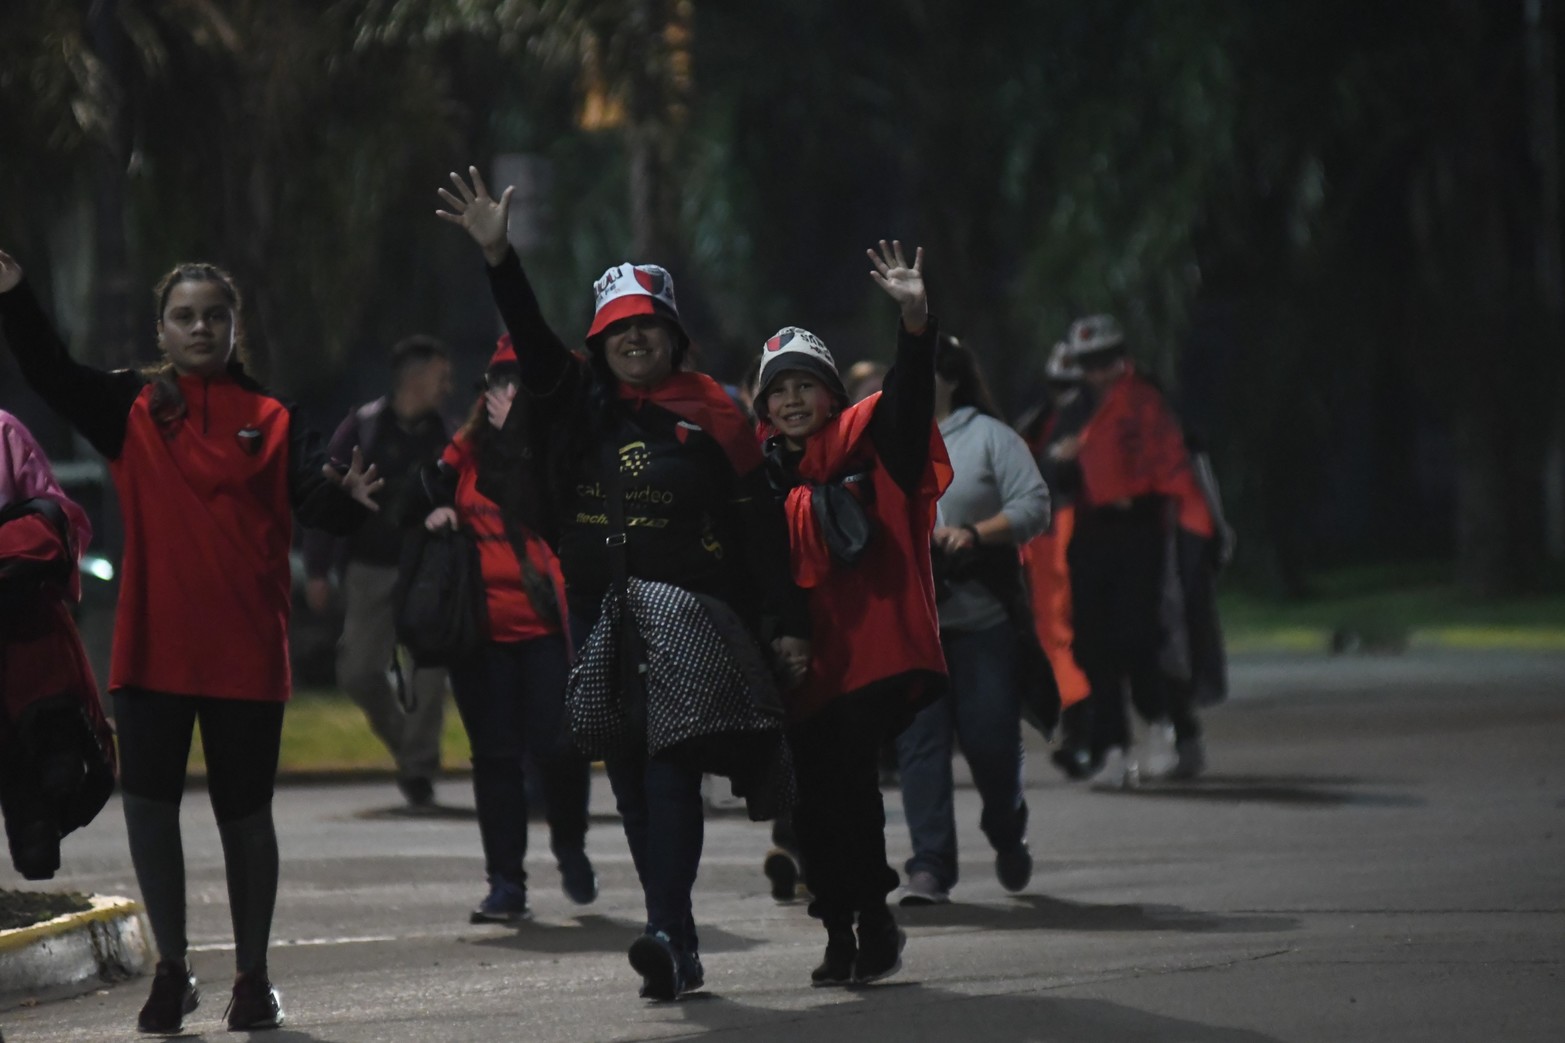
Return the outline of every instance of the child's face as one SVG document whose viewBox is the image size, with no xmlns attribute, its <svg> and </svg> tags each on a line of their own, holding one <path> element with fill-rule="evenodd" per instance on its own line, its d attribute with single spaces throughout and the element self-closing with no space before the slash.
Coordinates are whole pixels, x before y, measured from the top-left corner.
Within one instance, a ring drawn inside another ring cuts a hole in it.
<svg viewBox="0 0 1565 1043">
<path fill-rule="evenodd" d="M 769 387 L 766 401 L 767 413 L 772 423 L 785 438 L 794 443 L 802 442 L 823 428 L 837 413 L 837 404 L 831 391 L 818 377 L 804 371 L 791 371 L 781 374 Z"/>
</svg>

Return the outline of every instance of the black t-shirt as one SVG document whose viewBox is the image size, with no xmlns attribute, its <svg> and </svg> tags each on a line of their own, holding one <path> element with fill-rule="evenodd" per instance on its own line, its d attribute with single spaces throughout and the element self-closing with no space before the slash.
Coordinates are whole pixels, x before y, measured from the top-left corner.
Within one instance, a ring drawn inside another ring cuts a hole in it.
<svg viewBox="0 0 1565 1043">
<path fill-rule="evenodd" d="M 409 421 L 399 420 L 388 406 L 380 417 L 365 459 L 366 468 L 372 463 L 386 484 L 378 499 L 383 509 L 372 514 L 349 540 L 348 560 L 374 565 L 393 566 L 400 561 L 404 529 L 399 523 L 406 513 L 400 507 L 410 483 L 416 482 L 420 467 L 437 459 L 448 441 L 445 424 L 437 412 L 430 411 Z"/>
</svg>

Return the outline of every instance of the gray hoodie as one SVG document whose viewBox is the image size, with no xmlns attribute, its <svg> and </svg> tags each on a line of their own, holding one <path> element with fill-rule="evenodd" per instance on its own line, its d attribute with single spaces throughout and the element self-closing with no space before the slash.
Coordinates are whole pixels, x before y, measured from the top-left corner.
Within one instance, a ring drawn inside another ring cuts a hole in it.
<svg viewBox="0 0 1565 1043">
<path fill-rule="evenodd" d="M 959 408 L 938 424 L 954 469 L 953 481 L 939 500 L 937 526 L 958 526 L 976 524 L 1003 512 L 1010 523 L 1012 538 L 1018 546 L 1046 529 L 1050 519 L 1050 495 L 1030 451 L 1022 437 L 1005 424 L 968 406 Z M 1006 620 L 1005 607 L 979 582 L 952 583 L 950 596 L 938 603 L 940 628 L 971 632 L 996 626 Z"/>
</svg>

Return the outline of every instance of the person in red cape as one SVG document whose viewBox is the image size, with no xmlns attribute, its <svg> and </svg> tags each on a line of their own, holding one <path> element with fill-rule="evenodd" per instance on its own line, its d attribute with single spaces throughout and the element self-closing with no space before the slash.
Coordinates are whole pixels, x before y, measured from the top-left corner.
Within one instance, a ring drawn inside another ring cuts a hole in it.
<svg viewBox="0 0 1565 1043">
<path fill-rule="evenodd" d="M 192 736 L 199 721 L 208 775 L 208 792 L 221 839 L 235 939 L 236 975 L 226 1023 L 233 1032 L 278 1027 L 284 1016 L 265 961 L 277 893 L 279 857 L 272 807 L 285 706 L 291 692 L 287 637 L 291 598 L 289 554 L 295 520 L 346 535 L 367 517 L 381 484 L 356 452 L 346 475 L 331 466 L 316 434 L 297 421 L 294 408 L 253 381 L 244 370 L 240 292 L 229 273 L 205 263 L 176 266 L 154 289 L 157 338 L 164 361 L 147 371 L 102 371 L 72 360 L 14 259 L 0 251 L 0 326 L 27 382 L 106 458 L 119 501 L 125 536 L 110 678 L 130 854 L 160 957 L 150 994 L 137 1019 L 142 1032 L 176 1034 L 201 997 L 188 960 L 185 875 L 180 812 Z"/>
<path fill-rule="evenodd" d="M 809 621 L 806 600 L 788 576 L 786 525 L 768 487 L 754 430 L 721 385 L 704 374 L 680 370 L 690 346 L 667 270 L 651 264 L 620 264 L 606 270 L 594 286 L 595 310 L 583 353 L 570 350 L 548 324 L 505 231 L 512 189 L 494 199 L 473 167 L 468 180 L 454 174 L 440 217 L 465 229 L 486 255 L 491 290 L 515 346 L 525 408 L 510 411 L 494 442 L 495 466 L 480 473 L 477 490 L 499 504 L 504 520 L 543 537 L 560 561 L 574 647 L 589 645 L 608 598 L 629 604 L 613 574 L 622 560 L 627 583 L 700 605 L 709 619 L 734 620 L 724 651 L 690 663 L 690 677 L 709 663 L 736 662 L 741 644 L 757 658 L 763 644 L 790 661 L 809 654 Z M 730 775 L 737 789 L 759 781 L 748 776 L 781 763 L 781 726 L 753 727 L 739 718 L 756 711 L 700 689 L 678 715 L 663 716 L 669 692 L 647 671 L 642 732 L 604 758 L 645 899 L 647 926 L 627 953 L 647 999 L 671 1000 L 704 984 L 691 898 L 703 844 L 702 772 Z M 619 486 L 625 527 L 611 527 L 610 485 Z M 623 673 L 614 673 L 612 698 L 636 695 Z M 599 629 L 597 647 L 605 647 L 610 627 Z"/>
<path fill-rule="evenodd" d="M 43 451 L 26 427 L 9 413 L 0 410 L 0 798 L 13 865 L 26 879 L 50 879 L 60 866 L 60 838 L 93 820 L 113 791 L 116 762 L 115 748 L 95 679 L 70 610 L 80 597 L 79 561 L 93 534 L 85 512 L 63 492 Z"/>
<path fill-rule="evenodd" d="M 902 308 L 896 361 L 879 392 L 852 406 L 828 348 L 809 331 L 788 326 L 765 342 L 756 401 L 773 487 L 786 503 L 794 581 L 808 591 L 814 638 L 808 654 L 787 661 L 802 683 L 786 694 L 798 789 L 795 828 L 813 900 L 809 908 L 828 931 L 824 960 L 811 974 L 816 986 L 877 981 L 899 970 L 905 937 L 887 906 L 887 897 L 900 881 L 887 862 L 878 762 L 881 743 L 905 728 L 919 708 L 944 692 L 947 672 L 940 641 L 930 549 L 937 500 L 952 479 L 951 467 L 934 420 L 934 359 L 938 333 L 925 296 L 921 249 L 909 266 L 900 245 L 881 242 L 872 277 Z"/>
<path fill-rule="evenodd" d="M 1159 391 L 1136 371 L 1128 356 L 1121 328 L 1110 315 L 1077 319 L 1066 338 L 1069 355 L 1083 371 L 1084 395 L 1067 409 L 1046 452 L 1078 506 L 1068 554 L 1075 629 L 1074 652 L 1092 688 L 1079 729 L 1087 736 L 1088 759 L 1078 773 L 1090 774 L 1093 785 L 1110 788 L 1133 786 L 1142 778 L 1162 777 L 1175 769 L 1177 732 L 1190 729 L 1189 706 L 1171 699 L 1158 658 L 1163 643 L 1161 607 L 1170 523 L 1205 539 L 1214 533 L 1211 513 L 1195 477 L 1179 423 Z M 1133 754 L 1125 690 L 1148 726 L 1146 747 L 1139 757 Z"/>
<path fill-rule="evenodd" d="M 539 537 L 506 525 L 499 506 L 478 490 L 479 475 L 493 464 L 490 449 L 518 395 L 519 365 L 508 334 L 501 338 L 484 374 L 484 388 L 467 421 L 435 464 L 424 468 L 420 509 L 427 509 L 426 529 L 458 528 L 476 541 L 485 608 L 482 619 L 484 641 L 472 655 L 449 666 L 454 697 L 472 748 L 473 784 L 489 892 L 469 916 L 472 923 L 516 923 L 530 918 L 524 861 L 528 844 L 528 770 L 535 770 L 550 830 L 551 851 L 557 860 L 565 893 L 576 904 L 589 904 L 597 898 L 597 877 L 585 850 L 590 773 L 588 761 L 565 739 L 563 695 L 570 655 L 561 615 L 563 581 L 557 560 Z"/>
</svg>

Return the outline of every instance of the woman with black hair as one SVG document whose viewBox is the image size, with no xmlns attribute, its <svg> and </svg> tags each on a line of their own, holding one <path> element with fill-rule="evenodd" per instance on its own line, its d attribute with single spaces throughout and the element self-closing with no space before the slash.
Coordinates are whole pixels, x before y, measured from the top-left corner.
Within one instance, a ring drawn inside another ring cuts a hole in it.
<svg viewBox="0 0 1565 1043">
<path fill-rule="evenodd" d="M 578 650 L 586 644 L 606 605 L 631 584 L 657 584 L 700 602 L 702 613 L 726 615 L 751 636 L 765 633 L 780 661 L 808 661 L 809 618 L 805 600 L 789 580 L 787 534 L 781 511 L 769 494 L 759 449 L 747 419 L 712 378 L 679 368 L 689 348 L 668 272 L 658 266 L 623 264 L 608 269 L 594 286 L 596 304 L 584 354 L 571 351 L 548 324 L 505 232 L 512 189 L 493 199 L 474 167 L 468 182 L 453 173 L 454 191 L 439 190 L 450 210 L 436 213 L 467 231 L 484 252 L 492 293 L 515 344 L 526 410 L 512 410 L 495 444 L 502 461 L 478 488 L 499 503 L 504 517 L 540 535 L 556 551 L 563 572 L 572 635 Z M 652 748 L 658 690 L 649 685 L 645 703 L 647 740 L 606 755 L 606 764 L 646 902 L 647 929 L 629 948 L 630 963 L 643 978 L 642 996 L 666 1001 L 701 986 L 704 977 L 690 901 L 703 843 L 702 773 L 712 765 L 703 757 L 726 742 L 736 760 L 760 758 L 766 744 L 712 716 L 718 708 L 693 703 L 684 726 L 720 742 Z M 634 680 L 620 676 L 617 693 L 626 696 Z M 624 567 L 625 583 L 616 578 L 617 561 Z"/>
<path fill-rule="evenodd" d="M 536 535 L 506 525 L 499 506 L 478 490 L 480 479 L 494 463 L 493 445 L 517 398 L 520 369 L 509 335 L 502 338 L 486 369 L 483 391 L 466 423 L 433 467 L 426 470 L 423 486 L 432 508 L 424 522 L 427 529 L 459 528 L 476 540 L 485 611 L 482 616 L 483 641 L 472 655 L 449 666 L 454 697 L 472 748 L 473 787 L 490 891 L 470 915 L 471 922 L 513 924 L 531 918 L 523 860 L 526 854 L 529 811 L 524 762 L 529 754 L 537 771 L 555 855 L 568 899 L 586 905 L 597 898 L 597 878 L 585 850 L 590 765 L 563 735 L 563 696 L 569 660 L 556 589 L 557 561 Z"/>
<path fill-rule="evenodd" d="M 984 805 L 980 825 L 996 853 L 995 872 L 1007 892 L 1021 891 L 1031 879 L 1032 861 L 1026 841 L 1027 807 L 1023 792 L 1022 740 L 1020 730 L 1022 686 L 1034 680 L 1024 676 L 1021 641 L 1034 639 L 1029 622 L 1015 619 L 1023 593 L 1018 546 L 1048 527 L 1049 494 L 1025 441 L 1001 420 L 973 353 L 953 337 L 942 334 L 935 359 L 935 417 L 952 463 L 953 480 L 939 500 L 936 526 L 932 534 L 941 640 L 950 674 L 950 691 L 922 710 L 897 740 L 900 781 L 913 852 L 905 867 L 908 875 L 902 905 L 944 903 L 958 878 L 952 768 L 953 746 L 959 741 Z"/>
<path fill-rule="evenodd" d="M 278 1027 L 284 1017 L 265 965 L 278 879 L 278 848 L 271 810 L 285 704 L 291 693 L 287 638 L 293 520 L 345 535 L 362 522 L 382 484 L 355 451 L 352 467 L 340 474 L 326 459 L 319 437 L 299 423 L 293 408 L 254 382 L 244 371 L 240 295 L 231 275 L 208 263 L 175 267 L 155 288 L 157 339 L 165 361 L 148 371 L 101 371 L 72 360 L 12 258 L 0 251 L 0 326 L 27 382 L 107 459 L 121 506 L 125 540 L 110 678 L 131 857 L 159 952 L 159 964 L 137 1027 L 148 1033 L 176 1034 L 200 998 L 187 958 L 185 873 L 179 813 L 193 728 L 199 721 L 208 773 L 208 789 L 222 842 L 236 946 L 236 977 L 226 1022 L 234 1032 Z"/>
</svg>

